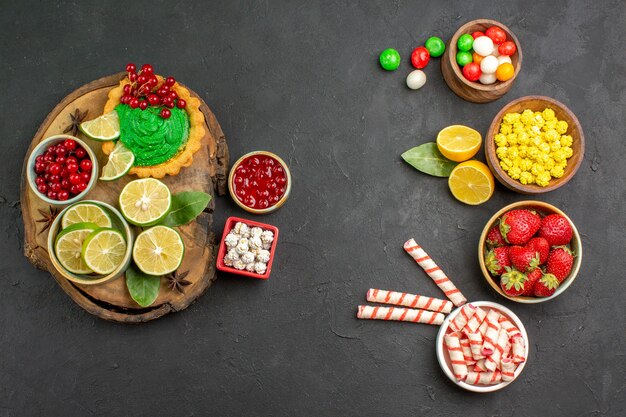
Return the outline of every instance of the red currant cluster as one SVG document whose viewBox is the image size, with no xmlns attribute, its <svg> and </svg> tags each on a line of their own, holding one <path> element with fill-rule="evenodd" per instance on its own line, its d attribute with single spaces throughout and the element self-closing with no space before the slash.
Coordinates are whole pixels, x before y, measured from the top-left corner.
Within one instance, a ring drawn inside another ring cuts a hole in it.
<svg viewBox="0 0 626 417">
<path fill-rule="evenodd" d="M 35 181 L 38 191 L 53 200 L 64 201 L 81 193 L 86 189 L 91 177 L 92 163 L 87 152 L 84 148 L 77 144 L 75 140 L 69 138 L 57 144 L 49 146 L 43 154 L 37 156 L 35 162 L 35 171 L 37 175 Z"/>
<path fill-rule="evenodd" d="M 138 73 L 135 64 L 129 63 L 126 67 L 130 83 L 124 86 L 124 94 L 121 98 L 120 103 L 129 105 L 132 108 L 139 108 L 144 111 L 149 107 L 163 107 L 160 112 L 160 116 L 165 119 L 169 118 L 172 115 L 170 109 L 176 107 L 182 109 L 186 107 L 186 101 L 178 97 L 177 93 L 172 88 L 177 81 L 172 77 L 167 77 L 163 83 L 159 85 L 158 79 L 154 72 L 153 67 L 149 64 L 144 64 Z"/>
</svg>

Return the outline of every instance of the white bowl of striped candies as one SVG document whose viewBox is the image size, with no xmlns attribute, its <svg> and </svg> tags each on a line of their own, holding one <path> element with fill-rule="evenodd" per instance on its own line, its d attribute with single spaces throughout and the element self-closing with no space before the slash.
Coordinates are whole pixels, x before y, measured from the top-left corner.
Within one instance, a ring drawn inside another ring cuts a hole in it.
<svg viewBox="0 0 626 417">
<path fill-rule="evenodd" d="M 496 391 L 506 387 L 520 375 L 527 361 L 529 349 L 528 336 L 522 322 L 512 311 L 497 303 L 485 301 L 478 301 L 465 304 L 450 313 L 442 323 L 436 339 L 436 353 L 439 364 L 448 378 L 458 386 L 469 391 L 484 393 Z"/>
</svg>

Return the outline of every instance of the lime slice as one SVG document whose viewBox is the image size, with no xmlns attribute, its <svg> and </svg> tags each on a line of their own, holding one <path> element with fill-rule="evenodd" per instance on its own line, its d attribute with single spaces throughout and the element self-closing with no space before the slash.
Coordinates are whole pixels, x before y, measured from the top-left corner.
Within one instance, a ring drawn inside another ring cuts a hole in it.
<svg viewBox="0 0 626 417">
<path fill-rule="evenodd" d="M 182 239 L 177 231 L 171 228 L 164 226 L 155 226 L 141 233 L 136 240 L 133 249 L 133 259 L 138 268 L 146 274 L 159 276 L 167 274 L 176 270 L 182 262 L 184 255 L 185 247 Z"/>
<path fill-rule="evenodd" d="M 58 235 L 55 242 L 54 249 L 56 256 L 63 267 L 68 271 L 77 274 L 88 274 L 93 272 L 83 260 L 81 256 L 83 242 L 92 232 L 98 228 L 97 224 L 89 223 L 76 223 L 62 230 Z"/>
<path fill-rule="evenodd" d="M 82 247 L 82 257 L 85 263 L 90 269 L 99 274 L 105 275 L 112 272 L 123 262 L 126 249 L 126 243 L 124 237 L 119 231 L 109 228 L 100 228 L 91 232 L 84 241 Z"/>
<path fill-rule="evenodd" d="M 160 181 L 152 178 L 145 178 L 132 181 L 127 184 L 120 194 L 119 199 L 120 208 L 123 215 L 130 223 L 140 226 L 148 226 L 156 224 L 164 218 L 169 212 L 171 205 L 171 195 L 167 186 Z"/>
<path fill-rule="evenodd" d="M 100 180 L 105 181 L 113 181 L 127 174 L 133 166 L 135 159 L 135 155 L 129 149 L 125 147 L 121 141 L 118 141 L 115 146 L 110 155 L 107 164 L 103 167 Z"/>
<path fill-rule="evenodd" d="M 117 139 L 120 135 L 120 129 L 119 120 L 117 112 L 114 110 L 97 118 L 83 123 L 79 126 L 80 130 L 87 136 L 92 139 L 98 141 L 108 141 Z"/>
<path fill-rule="evenodd" d="M 108 228 L 112 226 L 111 218 L 109 216 L 103 208 L 95 204 L 89 203 L 79 203 L 72 206 L 67 210 L 62 219 L 62 228 L 64 229 L 74 224 L 87 222 L 92 223 L 100 227 L 106 227 Z"/>
</svg>

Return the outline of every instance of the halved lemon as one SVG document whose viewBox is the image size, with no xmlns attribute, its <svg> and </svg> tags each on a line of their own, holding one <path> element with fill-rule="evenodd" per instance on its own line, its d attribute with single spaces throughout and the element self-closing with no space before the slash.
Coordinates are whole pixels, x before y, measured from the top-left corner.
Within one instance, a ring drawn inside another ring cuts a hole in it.
<svg viewBox="0 0 626 417">
<path fill-rule="evenodd" d="M 165 226 L 156 226 L 142 232 L 137 238 L 133 248 L 133 259 L 137 267 L 146 274 L 159 276 L 170 273 L 178 269 L 183 260 L 185 249 L 182 238 L 176 230 Z"/>
<path fill-rule="evenodd" d="M 81 256 L 83 242 L 94 230 L 98 229 L 98 225 L 91 223 L 76 223 L 62 230 L 56 238 L 54 249 L 57 258 L 63 267 L 68 271 L 77 274 L 88 274 L 93 272 L 91 268 L 85 263 Z"/>
<path fill-rule="evenodd" d="M 120 194 L 119 199 L 120 208 L 123 215 L 130 223 L 140 226 L 148 226 L 156 224 L 164 218 L 169 212 L 171 205 L 171 194 L 167 186 L 160 181 L 152 178 L 145 178 L 132 181 L 127 184 Z"/>
<path fill-rule="evenodd" d="M 117 112 L 114 110 L 97 118 L 80 124 L 79 128 L 85 135 L 94 140 L 99 141 L 108 141 L 117 139 L 120 135 L 120 126 Z"/>
<path fill-rule="evenodd" d="M 481 133 L 469 127 L 461 125 L 451 125 L 440 131 L 437 137 L 437 145 L 440 152 L 447 158 L 453 161 L 458 162 L 466 161 L 473 157 L 479 150 L 482 142 Z"/>
<path fill-rule="evenodd" d="M 103 167 L 100 180 L 105 181 L 112 181 L 120 178 L 128 173 L 133 166 L 135 160 L 135 156 L 132 151 L 125 147 L 121 141 L 118 141 L 109 156 L 107 164 Z"/>
<path fill-rule="evenodd" d="M 64 229 L 74 224 L 87 222 L 95 224 L 99 227 L 111 227 L 112 225 L 111 218 L 103 208 L 96 204 L 90 203 L 79 203 L 72 206 L 67 210 L 62 219 L 62 228 Z"/>
<path fill-rule="evenodd" d="M 91 232 L 84 241 L 82 247 L 82 257 L 85 263 L 90 269 L 99 274 L 105 275 L 111 273 L 123 262 L 126 249 L 126 242 L 123 236 L 119 231 L 109 228 L 100 228 Z"/>
<path fill-rule="evenodd" d="M 484 203 L 490 199 L 495 189 L 494 177 L 487 166 L 481 162 L 474 160 L 461 163 L 454 168 L 448 180 L 449 187 L 454 197 L 464 203 L 471 205 L 476 205 Z"/>
</svg>

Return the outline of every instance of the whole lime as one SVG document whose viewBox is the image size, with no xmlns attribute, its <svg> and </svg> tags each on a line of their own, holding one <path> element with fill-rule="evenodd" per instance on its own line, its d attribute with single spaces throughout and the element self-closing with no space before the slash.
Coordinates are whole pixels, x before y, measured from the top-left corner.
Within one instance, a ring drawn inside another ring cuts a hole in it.
<svg viewBox="0 0 626 417">
<path fill-rule="evenodd" d="M 401 63 L 401 59 L 400 55 L 397 50 L 390 48 L 383 50 L 379 57 L 380 65 L 381 63 L 382 68 L 388 71 L 393 71 L 397 69 Z"/>
<path fill-rule="evenodd" d="M 456 60 L 458 64 L 462 67 L 472 62 L 473 58 L 471 53 L 467 51 L 459 51 L 456 56 Z"/>
<path fill-rule="evenodd" d="M 464 34 L 459 37 L 457 42 L 457 46 L 460 51 L 465 51 L 465 52 L 469 51 L 472 47 L 473 43 L 473 37 L 469 34 Z"/>
<path fill-rule="evenodd" d="M 444 53 L 445 49 L 445 45 L 443 41 L 439 37 L 433 36 L 428 39 L 425 43 L 425 46 L 428 50 L 432 58 L 433 57 L 439 57 Z"/>
</svg>

